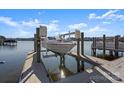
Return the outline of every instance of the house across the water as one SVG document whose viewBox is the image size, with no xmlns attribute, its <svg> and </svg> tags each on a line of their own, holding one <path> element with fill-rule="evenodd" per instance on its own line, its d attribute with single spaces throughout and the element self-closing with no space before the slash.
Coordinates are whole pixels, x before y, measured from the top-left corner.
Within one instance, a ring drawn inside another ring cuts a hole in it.
<svg viewBox="0 0 124 93">
<path fill-rule="evenodd" d="M 17 40 L 15 39 L 7 39 L 6 37 L 2 36 L 0 36 L 0 45 L 17 45 Z"/>
<path fill-rule="evenodd" d="M 4 42 L 6 38 L 4 36 L 0 36 L 0 45 L 4 45 Z"/>
</svg>

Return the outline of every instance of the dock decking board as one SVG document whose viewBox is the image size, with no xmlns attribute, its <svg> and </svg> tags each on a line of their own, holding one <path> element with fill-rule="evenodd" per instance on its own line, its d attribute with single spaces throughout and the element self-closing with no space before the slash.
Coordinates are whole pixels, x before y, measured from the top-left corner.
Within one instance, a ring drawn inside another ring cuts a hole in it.
<svg viewBox="0 0 124 93">
<path fill-rule="evenodd" d="M 54 83 L 87 83 L 91 82 L 102 83 L 108 83 L 113 82 L 115 83 L 120 82 L 124 82 L 124 57 L 118 59 L 113 61 L 109 61 L 102 59 L 91 56 L 84 56 L 80 55 L 78 58 L 81 60 L 82 60 L 91 64 L 95 65 L 95 66 L 92 73 L 89 73 L 85 70 L 84 72 L 78 73 L 75 75 L 73 75 L 64 79 L 62 79 Z M 35 53 L 30 53 L 27 57 L 25 61 L 25 62 L 20 79 L 19 83 L 47 83 L 52 82 L 50 78 L 48 78 L 48 74 L 45 69 L 45 68 L 42 63 L 37 63 L 35 59 Z M 69 55 L 76 57 L 77 57 L 77 54 L 73 52 L 72 51 Z M 101 79 L 95 79 L 96 77 L 100 77 Z M 101 80 L 102 78 L 104 80 Z"/>
<path fill-rule="evenodd" d="M 44 63 L 38 63 L 36 62 L 35 53 L 30 53 L 27 57 L 24 64 L 21 76 L 20 75 L 20 79 L 19 82 L 22 83 L 47 83 L 52 82 L 50 78 L 48 77 L 48 73 L 45 68 L 43 64 Z"/>
<path fill-rule="evenodd" d="M 91 56 L 86 56 L 80 55 L 79 57 L 76 53 L 72 52 L 68 55 L 71 55 L 77 57 L 81 60 L 85 60 L 84 61 L 89 63 L 95 65 L 95 68 L 93 69 L 95 69 L 105 76 L 107 78 L 112 82 L 116 83 L 119 82 L 124 82 L 124 57 L 117 59 L 113 61 L 110 61 L 98 58 Z"/>
</svg>

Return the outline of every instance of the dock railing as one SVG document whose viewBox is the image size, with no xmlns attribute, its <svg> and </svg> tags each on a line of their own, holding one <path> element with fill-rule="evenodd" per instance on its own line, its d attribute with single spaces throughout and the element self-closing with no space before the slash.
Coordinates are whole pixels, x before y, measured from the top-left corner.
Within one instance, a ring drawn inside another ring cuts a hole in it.
<svg viewBox="0 0 124 93">
<path fill-rule="evenodd" d="M 120 41 L 121 37 L 118 35 L 114 37 L 107 37 L 104 35 L 103 34 L 103 38 L 96 37 L 98 38 L 94 37 L 93 40 L 93 42 L 91 46 L 92 51 L 94 56 L 96 55 L 96 49 L 101 50 L 103 50 L 103 55 L 105 55 L 106 50 L 113 51 L 114 51 L 116 56 L 118 56 L 118 52 L 124 52 L 124 42 Z"/>
</svg>

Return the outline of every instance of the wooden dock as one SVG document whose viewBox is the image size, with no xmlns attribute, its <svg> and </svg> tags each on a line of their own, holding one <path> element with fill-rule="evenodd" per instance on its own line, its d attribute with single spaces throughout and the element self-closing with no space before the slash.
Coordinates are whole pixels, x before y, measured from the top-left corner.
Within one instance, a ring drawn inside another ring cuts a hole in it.
<svg viewBox="0 0 124 93">
<path fill-rule="evenodd" d="M 115 83 L 119 82 L 120 83 L 124 82 L 124 61 L 124 57 L 117 59 L 113 61 L 109 61 L 101 59 L 96 57 L 90 56 L 81 56 L 83 55 L 77 56 L 77 54 L 73 52 L 69 53 L 69 55 L 76 57 L 80 58 L 79 59 L 89 63 L 94 65 L 94 67 L 91 72 L 87 70 L 84 71 L 68 77 L 64 79 L 62 79 L 54 83 L 88 83 L 92 82 L 97 83 Z M 25 62 L 19 82 L 22 83 L 48 83 L 53 82 L 49 76 L 48 71 L 47 73 L 46 69 L 42 63 L 37 63 L 35 59 L 35 53 L 30 53 L 27 57 L 25 61 Z"/>
<path fill-rule="evenodd" d="M 13 39 L 6 39 L 3 44 L 3 45 L 16 46 L 17 44 L 17 40 Z"/>
<path fill-rule="evenodd" d="M 124 57 L 117 59 L 113 61 L 110 61 L 106 60 L 91 56 L 86 56 L 80 55 L 80 56 L 73 52 L 69 53 L 69 55 L 74 56 L 80 59 L 80 61 L 84 61 L 88 63 L 93 64 L 94 66 L 93 70 L 98 71 L 96 72 L 100 72 L 99 73 L 95 75 L 103 74 L 101 75 L 103 76 L 111 82 L 114 83 L 120 82 L 120 83 L 124 82 Z M 87 75 L 85 71 L 86 77 L 90 79 L 92 76 L 88 74 Z M 79 76 L 77 75 L 75 76 L 77 77 Z M 74 76 L 72 77 L 70 78 L 74 78 Z M 82 81 L 83 82 L 85 80 L 82 80 Z M 83 75 L 83 73 L 81 74 Z M 81 77 L 83 78 L 83 76 Z M 79 75 L 80 77 L 80 74 Z M 63 81 L 64 83 L 64 80 Z"/>
<path fill-rule="evenodd" d="M 100 38 L 93 37 L 95 38 L 93 38 L 93 42 L 91 47 L 92 51 L 92 55 L 96 56 L 96 49 L 101 50 L 103 50 L 103 56 L 107 55 L 106 54 L 106 50 L 108 50 L 111 56 L 112 55 L 113 55 L 114 52 L 116 58 L 117 56 L 118 58 L 119 52 L 123 53 L 124 51 L 124 41 L 123 43 L 121 39 L 123 38 L 118 35 L 114 37 L 106 37 L 104 34 L 102 39 Z"/>
<path fill-rule="evenodd" d="M 115 44 L 115 42 L 106 42 L 106 44 L 105 49 L 108 50 L 112 50 L 117 51 L 124 52 L 124 42 L 119 42 L 118 49 L 116 49 Z M 103 42 L 99 42 L 101 41 L 97 42 L 96 41 L 96 46 L 91 48 L 96 48 L 100 50 L 103 50 Z"/>
<path fill-rule="evenodd" d="M 5 46 L 3 45 L 7 46 L 5 45 L 9 46 L 13 46 L 17 45 L 17 40 L 15 39 L 9 38 L 7 39 L 6 37 L 2 36 L 0 36 L 0 45 Z"/>
<path fill-rule="evenodd" d="M 77 44 L 77 52 L 71 52 L 67 54 L 74 57 L 75 57 L 77 61 L 77 72 L 80 72 L 76 74 L 60 80 L 55 83 L 87 83 L 91 82 L 96 83 L 115 83 L 119 82 L 120 83 L 124 82 L 124 57 L 122 57 L 113 61 L 109 61 L 95 57 L 91 56 L 84 55 L 84 33 L 82 32 L 80 37 L 80 33 L 81 32 L 77 31 L 78 32 L 76 36 Z M 43 63 L 41 59 L 41 48 L 40 33 L 40 29 L 44 30 L 43 29 L 41 26 L 40 28 L 36 28 L 36 34 L 33 36 L 35 37 L 34 42 L 34 52 L 30 53 L 27 57 L 25 61 L 25 62 L 19 82 L 22 83 L 39 83 L 43 82 L 44 83 L 48 83 L 53 82 Z M 95 39 L 93 39 L 93 43 L 92 48 L 95 55 L 95 53 L 97 48 L 101 48 L 103 51 L 103 55 L 105 55 L 105 50 L 110 49 L 115 52 L 115 56 L 118 55 L 118 51 L 116 51 L 114 50 L 121 49 L 122 49 L 121 52 L 124 48 L 124 44 L 120 43 L 119 40 L 119 36 L 115 36 L 114 41 L 114 43 L 107 44 L 106 41 L 107 41 L 105 35 L 103 35 L 103 39 L 102 44 L 101 42 L 97 42 L 101 44 L 98 44 L 97 44 Z M 93 68 L 89 69 L 90 70 L 86 69 L 85 68 L 84 61 L 93 65 Z M 68 33 L 66 34 L 61 35 L 63 36 L 68 35 Z M 80 40 L 81 42 L 81 49 L 80 46 Z M 80 68 L 80 64 L 82 67 L 82 69 L 81 69 Z M 71 34 L 75 34 L 73 33 L 71 33 Z M 80 71 L 81 70 L 82 70 L 82 72 Z M 70 32 L 69 34 L 70 36 Z M 114 48 L 113 46 L 114 44 Z M 94 50 L 95 48 L 95 52 Z"/>
<path fill-rule="evenodd" d="M 36 60 L 36 54 L 37 53 L 33 52 L 31 53 L 27 56 L 27 57 L 25 61 L 21 75 L 19 81 L 21 83 L 48 83 L 52 82 L 51 78 L 49 76 L 48 72 L 47 72 L 45 67 L 43 63 L 37 63 Z"/>
</svg>

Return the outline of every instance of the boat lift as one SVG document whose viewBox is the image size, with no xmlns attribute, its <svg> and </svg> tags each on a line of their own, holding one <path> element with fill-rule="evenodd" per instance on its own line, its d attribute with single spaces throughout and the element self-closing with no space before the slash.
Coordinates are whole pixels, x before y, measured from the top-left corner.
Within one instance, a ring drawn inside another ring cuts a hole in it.
<svg viewBox="0 0 124 93">
<path fill-rule="evenodd" d="M 53 52 L 59 55 L 60 55 L 60 66 L 61 64 L 64 65 L 65 61 L 64 63 L 65 59 L 64 61 L 65 54 L 69 54 L 68 53 L 74 46 L 72 47 L 71 45 L 69 46 L 68 47 L 69 43 L 63 41 L 63 43 L 59 42 L 52 42 L 50 43 L 49 41 L 49 43 L 46 41 L 47 44 L 46 49 L 48 49 Z M 33 36 L 35 36 L 34 41 L 34 52 L 36 52 L 36 59 L 39 64 L 42 60 L 41 57 L 41 46 L 43 42 L 42 39 L 42 37 L 47 37 L 47 27 L 45 26 L 41 26 L 38 28 L 36 28 L 36 34 Z M 76 29 L 75 32 L 70 32 L 65 34 L 59 35 L 62 36 L 68 35 L 75 34 L 75 38 L 77 42 L 77 55 L 81 56 L 80 55 L 80 54 L 83 55 L 84 55 L 84 35 L 83 31 L 82 33 L 79 32 L 81 31 Z M 77 65 L 77 71 L 80 72 L 80 60 L 78 60 Z M 82 60 L 82 68 L 84 68 L 84 63 Z M 81 42 L 81 49 L 80 46 L 80 40 Z M 61 46 L 63 45 L 64 47 Z M 61 50 L 64 49 L 63 51 Z M 71 41 L 70 43 L 72 43 Z M 81 50 L 81 54 L 80 52 Z M 68 46 L 65 46 L 66 45 Z M 71 49 L 68 49 L 69 48 Z M 63 52 L 64 51 L 66 52 Z"/>
</svg>

